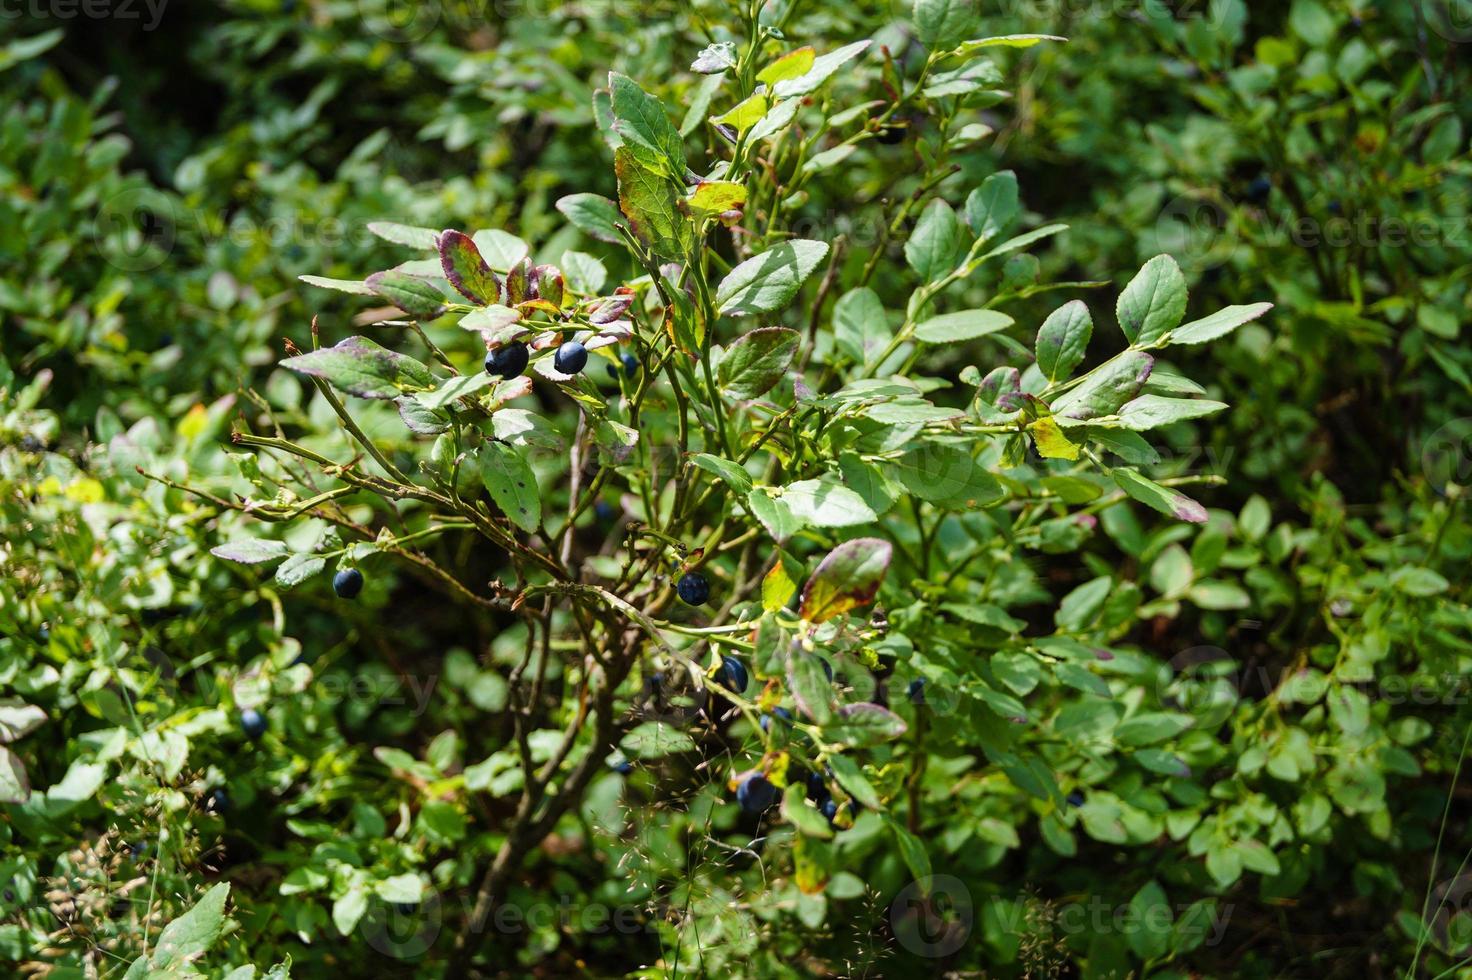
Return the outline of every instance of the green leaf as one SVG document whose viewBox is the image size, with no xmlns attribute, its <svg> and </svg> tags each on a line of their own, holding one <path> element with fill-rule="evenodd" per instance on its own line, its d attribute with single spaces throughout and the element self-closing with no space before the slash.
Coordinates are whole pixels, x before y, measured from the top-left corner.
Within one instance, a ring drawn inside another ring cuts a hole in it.
<svg viewBox="0 0 1472 980">
<path fill-rule="evenodd" d="M 619 744 L 624 753 L 643 759 L 653 759 L 693 750 L 695 746 L 693 739 L 685 732 L 665 721 L 645 721 L 624 735 Z"/>
<path fill-rule="evenodd" d="M 374 235 L 388 242 L 429 251 L 436 251 L 438 234 L 434 229 L 411 226 L 394 222 L 369 222 L 366 227 Z"/>
<path fill-rule="evenodd" d="M 1020 211 L 1020 200 L 1017 177 L 1013 171 L 1001 171 L 990 176 L 968 196 L 965 206 L 966 222 L 979 240 L 987 241 L 1001 234 L 1013 223 Z"/>
<path fill-rule="evenodd" d="M 814 623 L 823 623 L 854 608 L 872 601 L 881 586 L 892 557 L 892 546 L 886 541 L 875 538 L 859 538 L 844 543 L 831 550 L 819 565 L 804 587 L 800 607 L 800 614 L 804 620 Z"/>
<path fill-rule="evenodd" d="M 357 280 L 346 280 L 310 275 L 302 275 L 297 278 L 307 284 L 323 288 L 360 295 L 371 296 L 376 295 L 373 289 L 366 282 Z"/>
<path fill-rule="evenodd" d="M 1131 950 L 1142 960 L 1148 961 L 1161 959 L 1169 950 L 1172 936 L 1173 913 L 1164 890 L 1156 881 L 1150 881 L 1137 892 L 1131 901 L 1130 906 L 1132 927 L 1128 933 L 1128 940 Z"/>
<path fill-rule="evenodd" d="M 431 392 L 422 392 L 415 396 L 416 401 L 431 411 L 439 411 L 457 400 L 497 383 L 498 378 L 483 371 L 477 371 L 471 374 L 453 377 Z"/>
<path fill-rule="evenodd" d="M 1230 306 L 1206 317 L 1175 328 L 1164 339 L 1165 343 L 1192 345 L 1208 342 L 1229 334 L 1242 325 L 1257 319 L 1273 308 L 1273 303 L 1259 303 L 1250 305 Z"/>
<path fill-rule="evenodd" d="M 326 567 L 326 559 L 317 555 L 305 554 L 293 554 L 277 568 L 275 575 L 275 583 L 283 589 L 291 589 L 319 573 Z"/>
<path fill-rule="evenodd" d="M 691 247 L 693 232 L 688 219 L 679 211 L 676 185 L 655 171 L 648 168 L 626 147 L 620 147 L 615 153 L 615 168 L 619 192 L 619 203 L 631 230 L 660 257 L 672 261 L 683 259 Z"/>
<path fill-rule="evenodd" d="M 973 33 L 977 20 L 977 6 L 973 0 L 914 0 L 913 19 L 917 35 L 925 46 L 933 50 L 946 50 L 954 47 Z"/>
<path fill-rule="evenodd" d="M 289 551 L 287 545 L 280 541 L 268 539 L 246 539 L 217 546 L 211 549 L 210 553 L 216 557 L 230 561 L 245 564 L 261 564 L 277 561 L 285 557 Z"/>
<path fill-rule="evenodd" d="M 423 899 L 424 885 L 419 875 L 412 873 L 404 873 L 376 881 L 374 891 L 385 902 L 417 904 Z"/>
<path fill-rule="evenodd" d="M 821 660 L 817 656 L 794 645 L 787 658 L 786 679 L 788 689 L 793 697 L 798 710 L 820 726 L 828 723 L 833 715 L 834 689 Z"/>
<path fill-rule="evenodd" d="M 1120 723 L 1114 734 L 1114 740 L 1119 746 L 1134 747 L 1154 744 L 1172 738 L 1188 729 L 1195 723 L 1190 715 L 1167 712 L 1154 712 L 1137 715 Z"/>
<path fill-rule="evenodd" d="M 18 740 L 36 729 L 48 719 L 44 710 L 14 697 L 0 698 L 0 743 L 9 743 Z"/>
<path fill-rule="evenodd" d="M 561 197 L 556 203 L 556 208 L 577 228 L 594 239 L 613 244 L 622 244 L 622 239 L 617 230 L 617 224 L 624 222 L 617 203 L 601 195 L 590 193 L 578 193 Z"/>
<path fill-rule="evenodd" d="M 1086 305 L 1081 300 L 1074 300 L 1055 310 L 1045 321 L 1038 331 L 1035 348 L 1038 368 L 1049 381 L 1056 382 L 1067 379 L 1083 360 L 1093 329 L 1092 318 Z"/>
<path fill-rule="evenodd" d="M 332 920 L 340 935 L 350 936 L 367 909 L 368 899 L 367 891 L 355 880 L 349 891 L 335 900 L 331 912 Z"/>
<path fill-rule="evenodd" d="M 746 502 L 749 510 L 777 542 L 786 541 L 805 526 L 806 522 L 795 514 L 783 496 L 774 496 L 770 488 L 756 487 L 747 495 Z"/>
<path fill-rule="evenodd" d="M 975 309 L 940 315 L 929 319 L 915 327 L 914 335 L 920 341 L 936 344 L 952 343 L 968 341 L 1000 331 L 1012 325 L 1014 321 L 1012 317 L 994 310 Z"/>
<path fill-rule="evenodd" d="M 841 704 L 834 718 L 822 726 L 825 737 L 841 744 L 858 747 L 878 745 L 902 736 L 907 730 L 907 725 L 900 717 L 882 706 L 870 703 Z"/>
<path fill-rule="evenodd" d="M 969 40 L 960 45 L 954 52 L 957 56 L 966 57 L 986 48 L 993 47 L 1028 48 L 1044 41 L 1068 42 L 1066 37 L 1042 34 L 1014 34 Z"/>
<path fill-rule="evenodd" d="M 961 257 L 962 244 L 960 223 L 950 205 L 940 198 L 935 198 L 926 206 L 904 248 L 904 254 L 907 262 L 924 281 L 931 282 L 937 281 L 955 269 Z"/>
<path fill-rule="evenodd" d="M 1148 347 L 1154 345 L 1181 322 L 1187 306 L 1187 288 L 1185 278 L 1175 260 L 1168 255 L 1159 255 L 1148 261 L 1120 294 L 1117 304 L 1118 321 L 1126 337 L 1134 347 Z"/>
<path fill-rule="evenodd" d="M 1136 350 L 1126 350 L 1088 373 L 1076 387 L 1055 399 L 1051 406 L 1055 415 L 1071 419 L 1084 420 L 1112 415 L 1137 395 L 1149 377 L 1155 361 L 1149 354 Z"/>
<path fill-rule="evenodd" d="M 826 755 L 826 760 L 840 786 L 864 807 L 874 810 L 880 810 L 884 807 L 877 792 L 861 770 L 858 763 L 848 756 L 839 754 Z"/>
<path fill-rule="evenodd" d="M 150 962 L 154 970 L 176 970 L 206 952 L 220 936 L 224 925 L 224 906 L 230 890 L 230 884 L 222 882 L 211 887 L 191 909 L 168 924 L 160 934 Z"/>
<path fill-rule="evenodd" d="M 829 246 L 823 242 L 801 239 L 782 243 L 741 263 L 728 274 L 718 286 L 716 300 L 720 313 L 733 316 L 775 312 L 787 306 L 797 294 L 802 285 L 827 255 Z"/>
<path fill-rule="evenodd" d="M 859 494 L 828 477 L 822 479 L 801 481 L 784 487 L 781 501 L 796 518 L 808 524 L 820 527 L 846 527 L 871 523 L 877 519 L 877 515 Z"/>
<path fill-rule="evenodd" d="M 973 509 L 993 503 L 1002 497 L 1003 491 L 999 482 L 965 451 L 957 447 L 930 442 L 922 442 L 888 464 L 889 472 L 917 497 L 935 503 L 963 509 Z"/>
<path fill-rule="evenodd" d="M 541 508 L 540 493 L 534 474 L 526 462 L 514 448 L 499 442 L 489 442 L 479 452 L 480 474 L 484 485 L 499 509 L 519 528 L 529 533 L 535 531 L 541 523 Z"/>
<path fill-rule="evenodd" d="M 766 327 L 748 332 L 727 350 L 717 369 L 717 383 L 736 399 L 755 399 L 770 390 L 783 376 L 792 362 L 798 348 L 800 337 L 796 331 L 780 327 Z"/>
<path fill-rule="evenodd" d="M 287 358 L 280 362 L 281 366 L 296 372 L 321 378 L 339 390 L 355 396 L 369 399 L 392 400 L 408 392 L 428 390 L 435 386 L 435 378 L 426 366 L 414 358 L 388 350 L 364 337 L 353 336 L 334 346 Z"/>
<path fill-rule="evenodd" d="M 834 831 L 828 821 L 817 809 L 806 802 L 806 787 L 800 782 L 793 782 L 786 787 L 781 803 L 781 816 L 804 835 L 824 840 L 832 839 Z"/>
<path fill-rule="evenodd" d="M 456 290 L 476 305 L 496 304 L 500 298 L 500 282 L 490 268 L 473 240 L 462 232 L 451 229 L 442 232 L 439 238 L 438 245 L 441 267 L 446 278 Z"/>
<path fill-rule="evenodd" d="M 1217 413 L 1228 407 L 1225 403 L 1202 399 L 1169 398 L 1146 393 L 1130 401 L 1119 410 L 1117 417 L 1119 426 L 1134 431 L 1147 431 L 1164 426 Z"/>
<path fill-rule="evenodd" d="M 373 292 L 415 319 L 433 320 L 445 311 L 444 297 L 438 289 L 424 279 L 393 270 L 371 274 L 366 281 Z"/>
<path fill-rule="evenodd" d="M 693 464 L 719 477 L 734 490 L 741 494 L 749 493 L 753 485 L 749 473 L 740 465 L 730 460 L 704 453 L 697 453 L 690 457 Z"/>
<path fill-rule="evenodd" d="M 917 882 L 924 882 L 930 879 L 932 872 L 931 860 L 921 839 L 910 832 L 893 818 L 886 821 L 896 841 L 901 858 L 909 870 L 913 880 Z"/>
<path fill-rule="evenodd" d="M 873 361 L 885 348 L 892 338 L 887 316 L 879 296 L 869 287 L 860 287 L 846 293 L 837 300 L 833 313 L 835 340 L 838 349 L 855 363 L 866 368 L 873 366 Z"/>
<path fill-rule="evenodd" d="M 774 95 L 781 100 L 807 95 L 816 90 L 842 67 L 867 49 L 872 42 L 867 39 L 852 43 L 816 58 L 809 70 L 801 76 L 777 82 L 773 88 Z"/>
<path fill-rule="evenodd" d="M 26 768 L 23 761 L 5 746 L 0 745 L 0 803 L 25 803 L 31 797 L 31 790 Z"/>
<path fill-rule="evenodd" d="M 615 130 L 623 140 L 624 146 L 644 168 L 672 179 L 683 180 L 687 167 L 682 141 L 662 102 L 645 91 L 629 77 L 616 72 L 610 72 L 609 79 Z"/>
<path fill-rule="evenodd" d="M 1110 471 L 1115 483 L 1131 497 L 1161 513 L 1189 523 L 1205 523 L 1208 515 L 1204 507 L 1194 500 L 1180 493 L 1161 486 L 1140 475 L 1137 471 L 1127 468 L 1118 468 Z"/>
</svg>

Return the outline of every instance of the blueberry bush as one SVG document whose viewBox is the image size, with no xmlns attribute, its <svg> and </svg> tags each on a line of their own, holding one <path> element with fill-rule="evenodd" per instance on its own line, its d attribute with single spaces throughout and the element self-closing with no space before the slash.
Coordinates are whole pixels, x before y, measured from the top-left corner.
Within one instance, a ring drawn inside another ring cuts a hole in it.
<svg viewBox="0 0 1472 980">
<path fill-rule="evenodd" d="M 1456 3 L 981 4 L 962 3 L 418 4 L 217 0 L 183 9 L 116 4 L 78 18 L 35 4 L 0 48 L 0 958 L 18 975 L 66 977 L 513 976 L 1472 976 L 1472 893 L 1462 772 L 1470 741 L 1465 493 L 1472 368 L 1459 337 L 1468 309 L 1466 30 Z"/>
</svg>

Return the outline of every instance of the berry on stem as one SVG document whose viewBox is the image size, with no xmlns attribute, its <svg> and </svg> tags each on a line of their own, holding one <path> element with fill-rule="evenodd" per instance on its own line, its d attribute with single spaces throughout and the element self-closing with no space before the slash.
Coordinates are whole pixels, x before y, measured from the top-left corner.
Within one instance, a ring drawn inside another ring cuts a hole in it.
<svg viewBox="0 0 1472 980">
<path fill-rule="evenodd" d="M 529 359 L 529 353 L 525 344 L 519 341 L 514 341 L 491 350 L 487 353 L 484 363 L 485 371 L 489 374 L 498 375 L 504 379 L 516 378 L 525 370 Z"/>
<path fill-rule="evenodd" d="M 338 597 L 345 599 L 355 599 L 360 593 L 364 584 L 364 576 L 357 568 L 346 568 L 338 571 L 333 580 L 333 587 Z"/>
<path fill-rule="evenodd" d="M 575 375 L 582 371 L 587 362 L 588 354 L 587 350 L 582 343 L 575 341 L 567 341 L 558 347 L 554 355 L 553 367 L 556 371 L 565 375 Z"/>
<path fill-rule="evenodd" d="M 680 599 L 686 603 L 693 606 L 703 605 L 709 600 L 710 588 L 708 579 L 701 572 L 687 572 L 678 580 L 676 588 Z"/>
<path fill-rule="evenodd" d="M 265 718 L 256 708 L 247 708 L 240 712 L 239 721 L 242 729 L 247 736 L 253 739 L 261 737 L 266 731 L 268 726 Z"/>
<path fill-rule="evenodd" d="M 717 674 L 717 680 L 724 687 L 739 694 L 744 692 L 748 684 L 748 673 L 742 661 L 730 656 L 724 656 L 721 662 L 721 666 Z"/>
<path fill-rule="evenodd" d="M 739 785 L 737 791 L 737 801 L 747 813 L 759 814 L 769 808 L 777 801 L 777 788 L 760 773 L 753 773 L 745 778 Z"/>
</svg>

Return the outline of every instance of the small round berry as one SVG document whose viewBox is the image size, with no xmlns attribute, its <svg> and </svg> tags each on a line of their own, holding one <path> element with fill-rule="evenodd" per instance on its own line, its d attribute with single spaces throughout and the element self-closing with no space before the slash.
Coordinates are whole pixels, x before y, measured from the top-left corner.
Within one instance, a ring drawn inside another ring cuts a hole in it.
<svg viewBox="0 0 1472 980">
<path fill-rule="evenodd" d="M 737 791 L 737 801 L 746 812 L 758 814 L 770 808 L 777 801 L 777 788 L 761 774 L 754 773 L 746 777 L 740 784 Z"/>
<path fill-rule="evenodd" d="M 611 521 L 616 517 L 618 512 L 614 506 L 601 499 L 595 502 L 594 509 L 595 517 L 601 522 L 607 522 Z"/>
<path fill-rule="evenodd" d="M 360 593 L 364 584 L 364 578 L 361 572 L 355 568 L 346 568 L 338 571 L 334 577 L 333 582 L 333 589 L 339 597 L 345 599 L 355 599 Z"/>
<path fill-rule="evenodd" d="M 613 770 L 623 775 L 628 775 L 632 773 L 634 768 L 633 763 L 629 760 L 625 759 L 620 761 L 613 766 Z"/>
<path fill-rule="evenodd" d="M 1085 801 L 1085 794 L 1080 790 L 1075 790 L 1068 795 L 1067 800 L 1068 805 L 1076 808 L 1082 806 Z"/>
<path fill-rule="evenodd" d="M 911 702 L 918 705 L 925 703 L 925 678 L 918 678 L 911 681 L 908 687 L 908 697 Z"/>
<path fill-rule="evenodd" d="M 519 341 L 513 342 L 499 346 L 487 353 L 484 364 L 487 374 L 498 375 L 504 379 L 516 378 L 526 369 L 530 355 L 525 344 Z"/>
<path fill-rule="evenodd" d="M 820 812 L 829 820 L 830 824 L 835 823 L 837 812 L 837 803 L 830 797 L 824 800 L 820 806 Z"/>
<path fill-rule="evenodd" d="M 744 692 L 748 685 L 748 673 L 742 661 L 730 656 L 724 656 L 721 662 L 721 666 L 717 674 L 717 680 L 724 687 L 739 694 Z"/>
<path fill-rule="evenodd" d="M 779 706 L 774 708 L 772 714 L 763 714 L 760 719 L 760 724 L 763 731 L 769 731 L 774 717 L 784 722 L 790 727 L 793 720 L 791 713 L 785 708 Z"/>
<path fill-rule="evenodd" d="M 709 600 L 710 588 L 708 579 L 701 572 L 687 572 L 678 580 L 676 588 L 680 599 L 689 605 L 698 606 L 705 604 Z"/>
<path fill-rule="evenodd" d="M 240 713 L 239 720 L 242 729 L 247 736 L 253 739 L 261 737 L 267 730 L 267 720 L 256 708 L 247 708 Z"/>
<path fill-rule="evenodd" d="M 226 792 L 222 789 L 216 788 L 210 794 L 207 800 L 206 806 L 209 811 L 216 814 L 221 814 L 229 810 L 231 802 Z"/>
<path fill-rule="evenodd" d="M 640 367 L 640 363 L 637 357 L 631 353 L 625 353 L 621 355 L 621 362 L 623 366 L 624 372 L 627 377 L 632 377 L 636 375 Z"/>
<path fill-rule="evenodd" d="M 557 372 L 566 375 L 575 375 L 582 371 L 587 362 L 588 353 L 584 345 L 576 341 L 568 341 L 559 346 L 554 356 L 553 366 Z"/>
</svg>

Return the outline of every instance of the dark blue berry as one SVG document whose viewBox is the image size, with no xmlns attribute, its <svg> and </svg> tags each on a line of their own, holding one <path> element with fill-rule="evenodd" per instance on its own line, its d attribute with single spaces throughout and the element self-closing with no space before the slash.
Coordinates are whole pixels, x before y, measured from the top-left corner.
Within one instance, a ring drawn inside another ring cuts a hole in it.
<svg viewBox="0 0 1472 980">
<path fill-rule="evenodd" d="M 631 353 L 625 353 L 621 355 L 621 362 L 623 366 L 626 377 L 632 377 L 636 375 L 640 367 L 640 363 L 637 357 Z"/>
<path fill-rule="evenodd" d="M 829 820 L 830 824 L 834 823 L 837 815 L 837 803 L 830 797 L 822 802 L 820 806 L 820 812 Z"/>
<path fill-rule="evenodd" d="M 599 521 L 606 522 L 611 521 L 617 515 L 617 511 L 612 505 L 601 499 L 595 502 L 594 509 L 595 516 Z"/>
<path fill-rule="evenodd" d="M 721 666 L 717 674 L 717 679 L 722 686 L 739 694 L 744 692 L 748 685 L 748 673 L 742 661 L 730 656 L 722 657 Z"/>
<path fill-rule="evenodd" d="M 340 598 L 349 599 L 356 598 L 360 593 L 364 584 L 364 578 L 361 572 L 355 568 L 340 569 L 333 578 L 333 586 L 336 593 Z"/>
<path fill-rule="evenodd" d="M 1075 790 L 1068 795 L 1067 802 L 1071 807 L 1079 807 L 1083 805 L 1085 801 L 1085 794 L 1080 790 Z"/>
<path fill-rule="evenodd" d="M 1271 192 L 1272 184 L 1269 178 L 1265 176 L 1259 176 L 1250 183 L 1247 192 L 1248 198 L 1255 203 L 1262 203 L 1267 200 Z"/>
<path fill-rule="evenodd" d="M 556 371 L 565 375 L 574 375 L 582 371 L 587 362 L 588 354 L 587 350 L 582 343 L 575 341 L 568 341 L 559 346 L 555 353 L 553 366 Z"/>
<path fill-rule="evenodd" d="M 911 702 L 915 704 L 923 704 L 925 700 L 925 682 L 924 678 L 918 678 L 911 681 L 908 687 L 908 697 Z"/>
<path fill-rule="evenodd" d="M 211 792 L 207 802 L 208 811 L 218 814 L 222 814 L 230 809 L 230 800 L 226 792 L 223 789 L 217 788 Z"/>
<path fill-rule="evenodd" d="M 794 718 L 787 709 L 779 706 L 773 709 L 772 714 L 763 714 L 760 720 L 760 724 L 763 731 L 769 731 L 773 717 L 776 717 L 790 726 Z"/>
<path fill-rule="evenodd" d="M 634 767 L 631 761 L 624 759 L 616 763 L 613 767 L 616 772 L 625 775 L 632 773 Z"/>
<path fill-rule="evenodd" d="M 677 582 L 677 593 L 682 601 L 693 606 L 699 606 L 704 604 L 708 601 L 710 593 L 709 580 L 700 572 L 686 572 Z"/>
<path fill-rule="evenodd" d="M 517 340 L 495 348 L 487 353 L 484 363 L 486 372 L 507 379 L 517 377 L 526 369 L 530 355 L 525 344 Z"/>
<path fill-rule="evenodd" d="M 267 722 L 264 716 L 257 710 L 253 708 L 247 708 L 240 713 L 239 721 L 242 729 L 247 736 L 253 739 L 261 737 L 267 730 Z"/>
<path fill-rule="evenodd" d="M 771 807 L 777 800 L 777 788 L 761 774 L 752 774 L 742 781 L 737 790 L 737 799 L 742 808 L 749 813 L 760 813 Z"/>
</svg>

